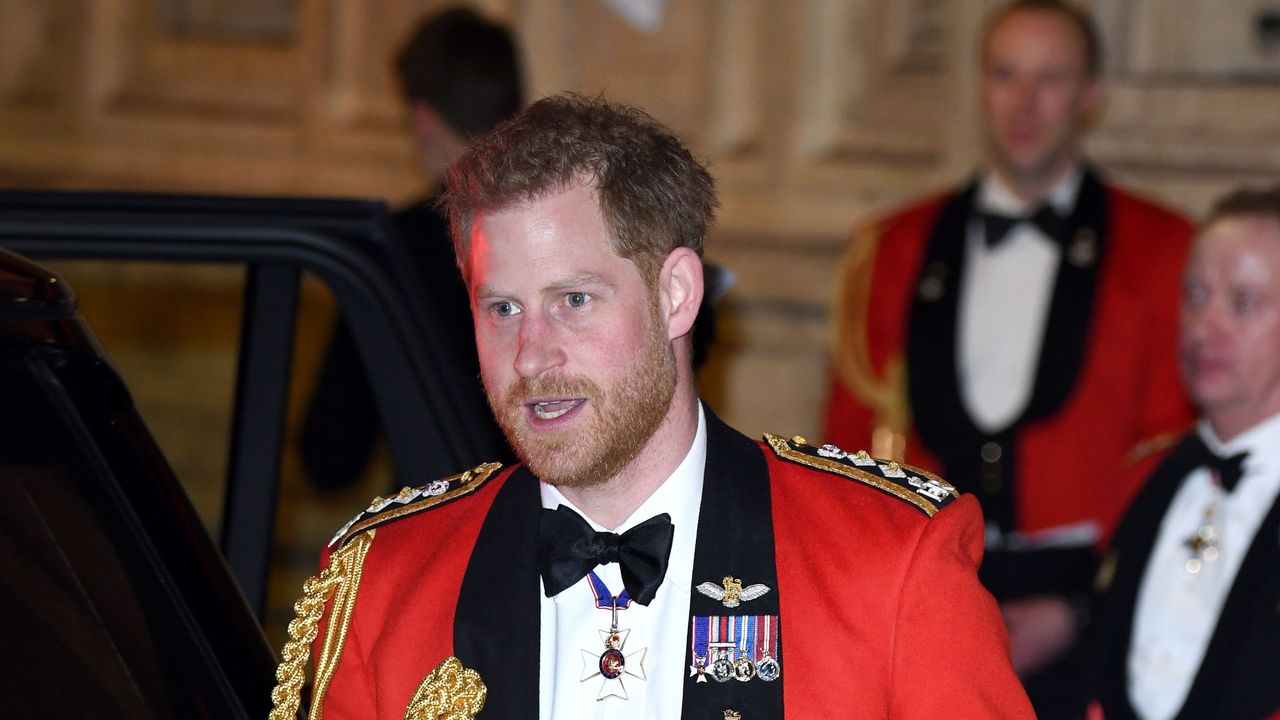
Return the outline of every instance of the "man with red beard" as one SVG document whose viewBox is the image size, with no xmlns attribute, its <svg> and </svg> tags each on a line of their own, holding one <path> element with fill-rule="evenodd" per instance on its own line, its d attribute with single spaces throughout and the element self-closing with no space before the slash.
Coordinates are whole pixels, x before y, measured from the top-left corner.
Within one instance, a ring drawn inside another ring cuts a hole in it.
<svg viewBox="0 0 1280 720">
<path fill-rule="evenodd" d="M 1100 42 L 1088 11 L 1059 0 L 1016 0 L 997 7 L 984 23 L 977 93 L 986 162 L 972 181 L 857 228 L 844 263 L 833 311 L 835 335 L 824 439 L 931 469 L 980 499 L 987 526 L 987 552 L 979 574 L 1006 614 L 1013 660 L 1043 720 L 1065 717 L 1076 687 L 1056 661 L 1070 647 L 1087 609 L 1088 590 L 1100 547 L 1163 446 L 1189 427 L 1193 414 L 1178 381 L 1175 354 L 1177 292 L 1192 228 L 1188 221 L 1105 180 L 1082 156 L 1081 143 L 1102 102 Z"/>
<path fill-rule="evenodd" d="M 282 666 L 276 713 L 288 716 L 312 639 L 317 655 L 313 703 L 329 718 L 473 716 L 496 718 L 686 718 L 949 717 L 1024 718 L 1032 711 L 1012 670 L 997 606 L 975 577 L 983 535 L 977 504 L 931 473 L 770 434 L 757 443 L 728 428 L 699 400 L 692 367 L 691 330 L 703 293 L 701 253 L 717 204 L 712 177 L 675 136 L 640 110 L 566 94 L 540 101 L 475 144 L 449 172 L 447 201 L 458 258 L 471 295 L 482 377 L 495 414 L 523 463 L 506 469 L 490 464 L 377 501 L 336 535 L 322 572 L 307 585 Z"/>
<path fill-rule="evenodd" d="M 1171 718 L 1280 718 L 1280 684 L 1273 682 L 1280 667 L 1280 436 L 1280 185 L 1261 191 L 1242 190 L 1223 199 L 1209 215 L 1194 244 L 1184 283 L 1179 354 L 1185 383 L 1202 416 L 1195 430 L 1186 435 L 1152 476 L 1120 524 L 1098 579 L 1105 589 L 1096 624 L 1097 655 L 1092 667 L 1101 679 L 1093 718 L 1167 720 Z"/>
</svg>

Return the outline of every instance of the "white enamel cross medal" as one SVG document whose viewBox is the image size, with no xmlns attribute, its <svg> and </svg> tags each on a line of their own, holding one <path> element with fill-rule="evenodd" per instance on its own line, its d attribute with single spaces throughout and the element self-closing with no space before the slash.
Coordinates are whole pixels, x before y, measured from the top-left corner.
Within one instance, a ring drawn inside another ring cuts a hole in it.
<svg viewBox="0 0 1280 720">
<path fill-rule="evenodd" d="M 647 647 L 627 653 L 623 651 L 630 630 L 620 630 L 618 626 L 618 600 L 616 596 L 611 599 L 612 624 L 608 631 L 599 631 L 604 647 L 603 652 L 582 649 L 583 669 L 581 680 L 585 682 L 597 677 L 604 678 L 596 701 L 612 697 L 628 700 L 628 696 L 623 681 L 623 675 L 630 675 L 645 680 L 643 664 Z"/>
</svg>

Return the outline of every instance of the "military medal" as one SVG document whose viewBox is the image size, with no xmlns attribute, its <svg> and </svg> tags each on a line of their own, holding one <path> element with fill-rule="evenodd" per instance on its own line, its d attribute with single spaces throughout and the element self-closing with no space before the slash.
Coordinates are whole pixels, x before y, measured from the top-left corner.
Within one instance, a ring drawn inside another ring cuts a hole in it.
<svg viewBox="0 0 1280 720">
<path fill-rule="evenodd" d="M 716 682 L 725 682 L 733 677 L 732 659 L 734 643 L 727 640 L 727 625 L 724 621 L 728 617 L 716 616 L 695 616 L 693 620 L 695 641 L 693 649 L 694 657 L 694 665 L 710 663 L 707 672 Z M 705 676 L 700 676 L 696 682 L 705 682 Z"/>
<path fill-rule="evenodd" d="M 707 676 L 718 682 L 738 681 L 747 682 L 755 678 L 771 681 L 780 677 L 781 669 L 777 659 L 778 619 L 776 615 L 725 615 L 721 616 L 692 616 L 691 621 L 691 660 L 689 677 L 696 677 L 695 683 L 707 682 Z M 771 589 L 764 584 L 752 584 L 745 587 L 740 579 L 725 574 L 719 586 L 707 581 L 695 587 L 699 593 L 718 601 L 726 608 L 733 608 L 769 593 Z"/>
<path fill-rule="evenodd" d="M 691 661 L 689 677 L 696 677 L 695 683 L 707 682 L 707 676 L 718 682 L 738 681 L 747 682 L 756 678 L 766 681 L 776 680 L 781 675 L 781 666 L 777 659 L 778 645 L 778 617 L 774 615 L 741 615 L 737 616 L 693 616 L 691 624 Z"/>
<path fill-rule="evenodd" d="M 726 682 L 732 678 L 734 673 L 733 664 L 730 659 L 732 645 L 729 643 L 715 643 L 710 646 L 713 650 L 716 658 L 712 665 L 711 672 L 712 678 L 718 682 Z"/>
<path fill-rule="evenodd" d="M 1214 525 L 1218 502 L 1217 499 L 1205 507 L 1201 523 L 1193 535 L 1182 543 L 1190 552 L 1190 556 L 1186 561 L 1184 567 L 1189 574 L 1197 574 L 1202 568 L 1204 563 L 1213 561 L 1218 557 L 1221 538 Z"/>
<path fill-rule="evenodd" d="M 611 610 L 611 624 L 608 631 L 599 631 L 604 648 L 603 652 L 585 649 L 581 650 L 583 662 L 582 683 L 598 677 L 604 678 L 596 701 L 612 697 L 628 700 L 628 695 L 622 680 L 623 675 L 630 675 L 645 680 L 643 664 L 647 647 L 629 653 L 623 652 L 630 630 L 618 628 L 618 611 L 630 606 L 630 598 L 625 588 L 621 596 L 613 596 L 594 571 L 588 575 L 597 607 Z"/>
<path fill-rule="evenodd" d="M 756 676 L 756 650 L 758 646 L 759 616 L 738 616 L 731 619 L 731 627 L 735 628 L 732 634 L 737 638 L 735 645 L 739 652 L 738 656 L 733 662 L 733 678 L 740 682 L 747 682 Z"/>
<path fill-rule="evenodd" d="M 696 677 L 696 683 L 706 683 L 710 669 L 708 665 L 712 661 L 709 635 L 710 629 L 709 617 L 699 617 L 695 616 L 691 624 L 691 649 L 692 654 L 689 677 Z"/>
<path fill-rule="evenodd" d="M 778 631 L 777 622 L 777 616 L 761 616 L 759 620 L 760 624 L 758 635 L 758 643 L 759 657 L 756 663 L 756 674 L 762 681 L 774 681 L 780 676 L 781 670 L 780 663 L 772 656 L 776 652 Z"/>
</svg>

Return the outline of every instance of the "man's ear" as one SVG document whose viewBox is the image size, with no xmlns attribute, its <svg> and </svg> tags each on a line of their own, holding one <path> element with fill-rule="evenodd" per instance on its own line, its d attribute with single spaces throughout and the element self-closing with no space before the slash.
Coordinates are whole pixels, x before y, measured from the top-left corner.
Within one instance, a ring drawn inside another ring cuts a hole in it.
<svg viewBox="0 0 1280 720">
<path fill-rule="evenodd" d="M 420 139 L 433 137 L 443 134 L 456 135 L 456 133 L 440 111 L 430 103 L 422 99 L 415 99 L 410 101 L 409 108 L 410 121 L 416 137 Z"/>
<path fill-rule="evenodd" d="M 1081 110 L 1082 122 L 1086 128 L 1091 128 L 1099 119 L 1106 99 L 1104 83 L 1098 78 L 1091 78 L 1087 82 L 1081 98 Z"/>
<path fill-rule="evenodd" d="M 702 261 L 695 251 L 686 247 L 679 247 L 672 251 L 664 262 L 659 275 L 658 293 L 662 312 L 666 320 L 668 340 L 673 340 L 689 333 L 692 329 L 704 294 Z"/>
</svg>

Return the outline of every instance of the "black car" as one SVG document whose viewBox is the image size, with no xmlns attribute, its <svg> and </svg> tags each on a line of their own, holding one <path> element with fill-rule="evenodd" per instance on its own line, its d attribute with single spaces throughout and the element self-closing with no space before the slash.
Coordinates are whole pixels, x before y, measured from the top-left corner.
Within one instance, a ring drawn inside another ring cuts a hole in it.
<svg viewBox="0 0 1280 720">
<path fill-rule="evenodd" d="M 476 382 L 443 351 L 433 331 L 437 320 L 381 202 L 368 201 L 0 191 L 0 546 L 0 607 L 5 623 L 0 681 L 4 717 L 262 718 L 270 707 L 276 662 L 262 631 L 300 277 L 309 273 L 328 285 L 352 333 L 380 413 L 397 479 L 417 483 L 493 457 L 500 449 Z M 245 286 L 221 537 L 212 541 L 106 355 L 77 311 L 75 297 L 62 279 L 27 258 L 222 264 L 242 267 Z"/>
<path fill-rule="evenodd" d="M 58 277 L 20 256 L 0 249 L 0 569 L 0 612 L 5 628 L 0 646 L 0 700 L 6 717 L 199 718 L 263 717 L 269 706 L 275 660 L 255 617 L 130 400 L 130 396 L 77 311 L 74 295 Z"/>
</svg>

